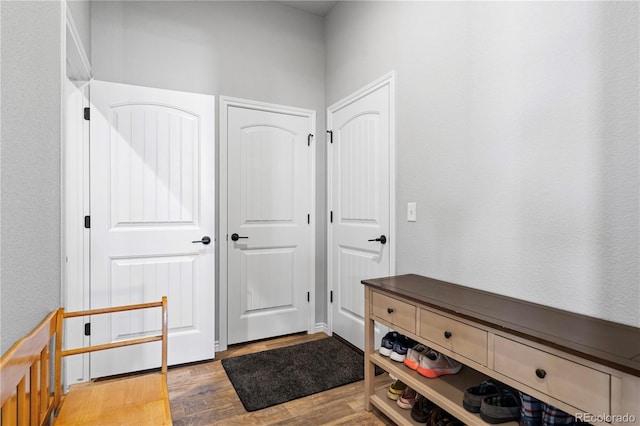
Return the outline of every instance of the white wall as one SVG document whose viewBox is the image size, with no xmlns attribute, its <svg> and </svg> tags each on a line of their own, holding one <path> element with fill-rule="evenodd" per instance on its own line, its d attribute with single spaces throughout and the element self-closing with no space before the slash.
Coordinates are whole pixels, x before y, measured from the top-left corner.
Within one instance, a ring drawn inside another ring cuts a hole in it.
<svg viewBox="0 0 640 426">
<path fill-rule="evenodd" d="M 1 301 L 0 312 L 0 353 L 6 352 L 13 343 L 29 332 L 51 311 L 60 306 L 61 271 L 60 164 L 61 78 L 62 63 L 61 42 L 63 12 L 61 3 L 33 1 L 9 2 L 4 1 L 1 10 L 1 127 L 0 192 L 0 230 L 2 237 L 0 241 Z"/>
<path fill-rule="evenodd" d="M 635 2 L 339 2 L 326 18 L 326 100 L 327 106 L 394 68 L 397 72 L 397 272 L 418 274 L 636 326 L 640 325 L 639 220 L 639 4 Z M 417 223 L 406 223 L 406 202 L 417 202 Z"/>
<path fill-rule="evenodd" d="M 320 139 L 316 144 L 318 167 L 316 183 L 318 196 L 315 218 L 317 237 L 316 254 L 316 309 L 318 322 L 326 322 L 325 233 L 325 192 L 324 107 L 324 56 L 323 23 L 320 17 L 272 2 L 190 2 L 186 1 L 146 2 L 109 2 L 93 1 L 92 6 L 92 67 L 95 79 L 200 93 L 230 96 L 317 110 L 317 127 Z"/>
</svg>

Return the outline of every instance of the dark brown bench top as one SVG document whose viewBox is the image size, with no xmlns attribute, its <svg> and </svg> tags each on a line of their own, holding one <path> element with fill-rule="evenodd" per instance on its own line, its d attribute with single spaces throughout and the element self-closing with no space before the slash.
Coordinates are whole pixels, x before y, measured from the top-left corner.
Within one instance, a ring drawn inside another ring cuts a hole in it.
<svg viewBox="0 0 640 426">
<path fill-rule="evenodd" d="M 630 326 L 557 309 L 504 296 L 413 274 L 362 280 L 363 284 L 461 317 L 500 330 L 522 337 L 633 375 L 640 378 L 640 328 Z"/>
</svg>

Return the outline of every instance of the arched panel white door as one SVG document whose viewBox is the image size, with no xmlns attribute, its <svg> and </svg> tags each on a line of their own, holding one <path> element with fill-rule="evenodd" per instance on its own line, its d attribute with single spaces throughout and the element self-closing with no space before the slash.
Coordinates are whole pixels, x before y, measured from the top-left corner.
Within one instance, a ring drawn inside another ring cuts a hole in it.
<svg viewBox="0 0 640 426">
<path fill-rule="evenodd" d="M 328 127 L 331 131 L 331 141 L 329 145 L 329 205 L 331 221 L 329 225 L 329 266 L 330 311 L 332 331 L 361 349 L 364 347 L 364 290 L 361 280 L 392 275 L 393 270 L 392 259 L 394 239 L 392 215 L 393 197 L 393 162 L 392 89 L 393 79 L 391 75 L 381 80 L 328 108 Z"/>
<path fill-rule="evenodd" d="M 313 150 L 310 141 L 314 126 L 315 112 L 295 108 L 229 101 L 225 103 L 226 129 L 227 169 L 227 235 L 228 343 L 232 344 L 309 330 L 312 310 L 310 306 L 315 263 L 313 247 L 314 228 L 310 223 L 313 209 Z"/>
<path fill-rule="evenodd" d="M 91 308 L 157 301 L 165 294 L 168 298 L 169 333 L 169 365 L 214 358 L 214 141 L 215 99 L 211 96 L 97 81 L 91 84 L 91 144 L 90 149 L 91 205 Z M 95 316 L 91 320 L 91 341 L 93 345 L 157 333 L 160 329 L 160 315 L 152 310 Z M 156 343 L 91 354 L 91 378 L 158 367 L 161 347 Z"/>
</svg>

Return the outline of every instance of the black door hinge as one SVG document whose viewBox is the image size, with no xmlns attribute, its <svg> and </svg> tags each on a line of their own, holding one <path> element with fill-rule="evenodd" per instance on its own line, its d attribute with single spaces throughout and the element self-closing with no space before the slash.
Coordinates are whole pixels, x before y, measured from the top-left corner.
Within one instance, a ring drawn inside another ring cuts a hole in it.
<svg viewBox="0 0 640 426">
<path fill-rule="evenodd" d="M 333 141 L 333 132 L 331 130 L 327 130 L 328 135 L 329 134 L 330 138 L 330 142 L 332 145 Z"/>
<path fill-rule="evenodd" d="M 333 223 L 333 211 L 330 211 L 330 223 Z"/>
<path fill-rule="evenodd" d="M 313 139 L 314 135 L 312 134 L 308 134 L 308 139 L 307 137 L 308 145 L 309 146 L 310 146 L 311 140 L 312 137 Z"/>
<path fill-rule="evenodd" d="M 90 228 L 90 216 L 85 216 L 84 219 L 84 227 L 88 229 Z"/>
<path fill-rule="evenodd" d="M 330 303 L 333 303 L 333 291 L 330 291 Z"/>
<path fill-rule="evenodd" d="M 310 214 L 307 215 L 307 221 L 309 225 L 310 223 Z"/>
<path fill-rule="evenodd" d="M 307 292 L 307 301 L 310 302 L 310 292 Z"/>
<path fill-rule="evenodd" d="M 90 120 L 90 109 L 89 107 L 85 107 L 84 110 L 84 119 L 86 120 Z"/>
<path fill-rule="evenodd" d="M 84 335 L 86 336 L 90 336 L 91 334 L 91 324 L 89 323 L 85 323 L 84 326 Z"/>
</svg>

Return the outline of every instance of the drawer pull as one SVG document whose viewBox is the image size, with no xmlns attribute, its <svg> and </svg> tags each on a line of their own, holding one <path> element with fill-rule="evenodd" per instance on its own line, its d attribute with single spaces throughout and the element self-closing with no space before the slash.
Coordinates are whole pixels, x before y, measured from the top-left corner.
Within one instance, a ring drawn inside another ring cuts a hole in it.
<svg viewBox="0 0 640 426">
<path fill-rule="evenodd" d="M 394 309 L 392 308 L 387 308 L 387 310 L 388 314 L 392 314 L 394 311 Z"/>
<path fill-rule="evenodd" d="M 543 379 L 546 377 L 546 371 L 542 369 L 536 369 L 535 373 L 538 378 Z"/>
<path fill-rule="evenodd" d="M 452 333 L 448 331 L 445 331 L 444 333 L 444 337 L 447 339 L 451 338 L 452 337 Z"/>
</svg>

